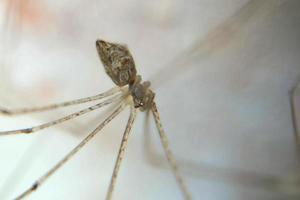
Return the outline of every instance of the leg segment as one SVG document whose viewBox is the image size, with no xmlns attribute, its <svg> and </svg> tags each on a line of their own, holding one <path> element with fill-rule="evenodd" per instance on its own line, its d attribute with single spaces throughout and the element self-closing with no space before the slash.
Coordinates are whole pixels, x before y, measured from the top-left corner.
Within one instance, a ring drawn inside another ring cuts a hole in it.
<svg viewBox="0 0 300 200">
<path fill-rule="evenodd" d="M 10 110 L 3 108 L 0 107 L 0 114 L 11 115 L 21 114 L 25 114 L 29 113 L 36 112 L 51 110 L 63 107 L 80 104 L 92 101 L 99 100 L 106 97 L 110 96 L 122 90 L 121 89 L 120 87 L 115 87 L 103 93 L 93 96 L 79 99 L 65 102 L 38 107 L 28 108 L 18 109 L 14 110 Z"/>
<path fill-rule="evenodd" d="M 120 94 L 100 103 L 90 107 L 77 112 L 71 114 L 67 116 L 50 122 L 36 126 L 30 128 L 15 130 L 10 131 L 6 131 L 0 132 L 0 136 L 18 134 L 30 134 L 43 129 L 48 128 L 55 125 L 72 119 L 87 113 L 102 107 L 111 103 L 115 101 L 121 97 Z"/>
<path fill-rule="evenodd" d="M 60 161 L 44 175 L 37 180 L 32 186 L 19 196 L 15 199 L 18 200 L 20 200 L 27 196 L 38 189 L 43 183 L 61 167 L 72 157 L 86 144 L 98 133 L 101 129 L 113 119 L 125 108 L 126 105 L 127 104 L 123 103 L 108 117 L 91 133 L 80 143 Z"/>
<path fill-rule="evenodd" d="M 159 113 L 157 109 L 156 104 L 157 103 L 153 102 L 152 107 L 152 111 L 159 134 L 162 143 L 163 149 L 164 147 L 165 154 L 175 176 L 178 184 L 186 200 L 190 200 L 191 198 L 191 197 L 184 182 L 182 177 L 179 171 L 179 169 L 174 157 L 169 147 L 169 143 L 164 131 L 160 118 Z"/>
<path fill-rule="evenodd" d="M 113 172 L 110 183 L 106 198 L 106 200 L 111 200 L 113 192 L 117 177 L 118 173 L 121 163 L 122 159 L 123 159 L 126 147 L 127 147 L 128 139 L 132 126 L 136 117 L 136 107 L 135 109 L 132 105 L 131 110 L 130 117 L 129 117 L 127 125 L 123 136 L 117 159 L 115 163 L 114 171 Z"/>
</svg>

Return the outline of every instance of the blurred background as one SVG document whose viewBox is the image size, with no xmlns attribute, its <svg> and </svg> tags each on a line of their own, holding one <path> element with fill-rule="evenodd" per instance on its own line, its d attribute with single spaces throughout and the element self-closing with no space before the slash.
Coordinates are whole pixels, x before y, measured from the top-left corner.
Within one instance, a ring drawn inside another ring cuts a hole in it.
<svg viewBox="0 0 300 200">
<path fill-rule="evenodd" d="M 151 81 L 164 127 L 193 199 L 247 199 L 300 199 L 300 155 L 297 128 L 300 123 L 300 92 L 297 85 L 300 77 L 300 2 L 296 0 L 229 0 L 225 1 L 209 0 L 158 0 L 146 1 L 128 0 L 124 1 L 78 0 L 1 0 L 0 8 L 0 106 L 8 108 L 28 107 L 75 99 L 98 94 L 112 87 L 113 83 L 105 73 L 96 51 L 95 42 L 97 38 L 127 44 L 134 57 L 138 72 L 146 80 Z M 102 121 L 113 108 L 109 107 L 99 110 L 71 121 L 29 136 L 0 137 L 0 199 L 11 199 L 22 192 L 66 154 Z M 36 192 L 29 199 L 104 199 L 128 116 L 128 109 L 109 125 Z M 121 168 L 113 199 L 183 199 L 166 161 L 152 117 L 147 120 L 144 113 L 139 113 Z M 13 117 L 0 116 L 0 131 L 29 127 L 61 117 L 90 104 L 43 113 Z"/>
</svg>

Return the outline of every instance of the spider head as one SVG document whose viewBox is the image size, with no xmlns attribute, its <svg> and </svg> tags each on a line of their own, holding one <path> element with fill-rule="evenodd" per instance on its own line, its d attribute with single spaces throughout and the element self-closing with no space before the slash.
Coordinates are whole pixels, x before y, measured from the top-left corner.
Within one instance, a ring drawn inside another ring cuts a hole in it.
<svg viewBox="0 0 300 200">
<path fill-rule="evenodd" d="M 101 40 L 97 40 L 96 43 L 96 47 L 100 58 L 104 66 L 106 72 L 110 77 L 115 84 L 119 86 L 122 86 L 133 83 L 136 77 L 136 70 L 135 66 L 134 61 L 129 51 L 125 45 L 123 45 L 115 43 L 111 43 Z"/>
</svg>

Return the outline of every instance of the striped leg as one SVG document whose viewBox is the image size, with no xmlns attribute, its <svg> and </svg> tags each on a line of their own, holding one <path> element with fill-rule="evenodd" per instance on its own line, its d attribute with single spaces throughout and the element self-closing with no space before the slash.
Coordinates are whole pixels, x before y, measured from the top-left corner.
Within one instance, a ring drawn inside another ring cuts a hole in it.
<svg viewBox="0 0 300 200">
<path fill-rule="evenodd" d="M 108 117 L 92 132 L 84 139 L 60 161 L 52 168 L 45 174 L 41 177 L 28 189 L 19 196 L 16 199 L 16 200 L 20 200 L 26 197 L 36 190 L 51 176 L 68 161 L 85 145 L 98 133 L 101 129 L 113 119 L 125 108 L 126 105 L 127 104 L 123 103 Z"/>
<path fill-rule="evenodd" d="M 62 102 L 63 103 L 52 104 L 44 106 L 39 107 L 25 108 L 20 109 L 10 110 L 3 108 L 0 107 L 0 114 L 9 115 L 25 114 L 29 113 L 38 112 L 56 109 L 58 108 L 70 106 L 84 103 L 102 99 L 103 98 L 110 96 L 117 93 L 121 91 L 121 88 L 119 87 L 115 87 L 103 93 L 93 96 L 79 99 L 70 101 Z"/>
<path fill-rule="evenodd" d="M 186 200 L 190 200 L 191 198 L 191 197 L 184 182 L 179 170 L 178 166 L 172 153 L 169 147 L 169 143 L 164 131 L 160 118 L 158 110 L 154 101 L 152 107 L 153 108 L 151 108 L 159 134 L 163 148 L 164 148 L 165 154 L 169 163 L 170 167 L 171 167 L 174 174 L 176 178 L 176 180 Z"/>
<path fill-rule="evenodd" d="M 72 119 L 87 113 L 100 108 L 113 102 L 121 98 L 120 94 L 100 103 L 90 107 L 77 112 L 71 114 L 67 116 L 50 122 L 36 126 L 29 128 L 22 129 L 9 131 L 4 131 L 0 132 L 0 136 L 10 135 L 17 134 L 30 134 L 43 129 L 48 128 L 50 127 L 61 123 Z"/>
<path fill-rule="evenodd" d="M 107 200 L 111 200 L 114 188 L 119 170 L 121 163 L 122 160 L 124 156 L 125 150 L 127 146 L 128 140 L 129 135 L 135 119 L 136 117 L 136 107 L 135 109 L 132 105 L 131 110 L 130 117 L 129 117 L 127 125 L 123 136 L 122 141 L 120 146 L 118 155 L 117 160 L 116 159 L 114 170 L 111 179 L 107 194 L 106 199 Z"/>
</svg>

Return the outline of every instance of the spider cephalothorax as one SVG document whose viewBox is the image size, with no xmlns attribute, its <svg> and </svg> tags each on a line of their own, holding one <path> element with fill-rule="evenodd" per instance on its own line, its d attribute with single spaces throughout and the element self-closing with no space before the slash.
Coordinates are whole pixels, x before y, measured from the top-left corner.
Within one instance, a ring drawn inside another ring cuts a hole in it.
<svg viewBox="0 0 300 200">
<path fill-rule="evenodd" d="M 96 43 L 97 50 L 106 72 L 112 80 L 116 85 L 121 86 L 129 85 L 129 91 L 133 99 L 134 106 L 141 109 L 142 111 L 147 110 L 151 107 L 155 94 L 149 89 L 150 85 L 150 81 L 141 82 L 142 80 L 140 75 L 135 75 L 137 74 L 133 58 L 131 54 L 126 46 L 120 44 L 107 42 L 102 40 L 97 40 Z"/>
<path fill-rule="evenodd" d="M 149 80 L 141 83 L 141 77 L 142 76 L 138 75 L 133 85 L 130 85 L 129 88 L 131 95 L 133 99 L 134 107 L 139 108 L 140 108 L 141 111 L 144 111 L 150 109 L 152 105 L 153 100 L 155 96 L 155 94 L 150 88 L 149 90 L 150 84 Z"/>
</svg>

